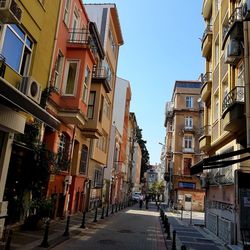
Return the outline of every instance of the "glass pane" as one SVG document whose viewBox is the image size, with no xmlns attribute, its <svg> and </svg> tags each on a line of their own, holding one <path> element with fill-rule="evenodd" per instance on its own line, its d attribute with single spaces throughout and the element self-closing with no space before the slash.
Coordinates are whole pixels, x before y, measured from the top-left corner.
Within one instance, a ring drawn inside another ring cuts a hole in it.
<svg viewBox="0 0 250 250">
<path fill-rule="evenodd" d="M 25 37 L 25 33 L 16 25 L 14 24 L 10 26 L 15 30 L 15 31 L 23 40 L 24 42 Z"/>
<path fill-rule="evenodd" d="M 68 94 L 73 94 L 74 92 L 74 86 L 76 75 L 77 63 L 70 63 L 69 65 L 68 72 L 68 76 L 67 80 L 66 89 L 65 93 Z"/>
<path fill-rule="evenodd" d="M 32 48 L 33 43 L 32 42 L 27 36 L 26 40 L 26 44 L 31 50 Z"/>
<path fill-rule="evenodd" d="M 8 64 L 14 69 L 17 71 L 19 71 L 19 67 L 21 59 L 23 44 L 12 31 L 8 28 L 7 28 L 4 41 L 2 52 L 3 55 L 6 59 L 7 64 Z"/>
</svg>

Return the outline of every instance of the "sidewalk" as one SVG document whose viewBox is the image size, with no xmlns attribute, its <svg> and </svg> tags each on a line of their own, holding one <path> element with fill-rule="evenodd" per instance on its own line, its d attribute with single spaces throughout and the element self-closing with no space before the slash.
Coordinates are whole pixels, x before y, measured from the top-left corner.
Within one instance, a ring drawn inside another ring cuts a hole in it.
<svg viewBox="0 0 250 250">
<path fill-rule="evenodd" d="M 183 211 L 183 214 L 180 210 L 175 212 L 167 211 L 165 209 L 165 214 L 167 215 L 170 226 L 171 236 L 171 240 L 166 239 L 167 245 L 167 249 L 172 249 L 172 245 L 173 231 L 176 230 L 176 249 L 181 249 L 182 245 L 186 247 L 186 249 L 199 250 L 223 250 L 228 249 L 224 245 L 224 243 L 216 237 L 204 229 L 204 213 L 197 212 Z"/>
<path fill-rule="evenodd" d="M 49 246 L 47 248 L 43 247 L 39 247 L 43 240 L 44 236 L 45 228 L 44 224 L 41 230 L 31 230 L 33 231 L 26 230 L 22 230 L 20 226 L 13 229 L 13 234 L 11 239 L 10 248 L 12 250 L 31 250 L 50 249 L 63 242 L 69 239 L 69 236 L 62 236 L 65 232 L 67 219 L 52 220 L 49 226 L 48 239 L 47 241 Z M 78 213 L 70 216 L 69 230 L 68 231 L 70 236 L 76 235 L 81 233 L 84 229 L 80 228 L 82 221 L 82 213 Z M 102 215 L 102 210 L 100 207 L 98 210 L 97 219 L 98 223 L 99 223 L 110 216 L 114 216 L 125 208 L 119 209 L 119 207 L 113 209 L 113 215 L 111 207 L 108 209 L 108 214 L 105 206 L 104 215 L 104 219 L 101 219 Z M 86 213 L 85 224 L 86 228 L 91 227 L 91 225 L 95 224 L 94 220 L 95 216 L 95 210 Z M 0 245 L 0 250 L 4 250 L 6 243 L 1 242 Z"/>
</svg>

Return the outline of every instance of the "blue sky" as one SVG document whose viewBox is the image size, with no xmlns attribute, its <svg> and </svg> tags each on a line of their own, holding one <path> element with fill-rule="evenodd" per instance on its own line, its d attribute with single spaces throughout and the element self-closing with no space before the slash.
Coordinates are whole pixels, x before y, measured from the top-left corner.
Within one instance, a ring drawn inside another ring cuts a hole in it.
<svg viewBox="0 0 250 250">
<path fill-rule="evenodd" d="M 115 3 L 117 7 L 124 40 L 124 44 L 120 49 L 118 68 L 117 76 L 130 81 L 132 91 L 131 112 L 135 112 L 138 124 L 142 131 L 143 139 L 147 141 L 146 145 L 150 155 L 150 164 L 160 163 L 161 146 L 158 142 L 164 142 L 165 133 L 164 122 L 164 113 L 166 101 L 170 101 L 175 80 L 197 80 L 199 76 L 204 70 L 204 60 L 201 55 L 201 39 L 204 29 L 204 24 L 201 13 L 202 9 L 202 0 L 181 1 L 165 0 L 150 1 L 146 0 L 94 0 L 87 0 L 83 3 Z"/>
</svg>

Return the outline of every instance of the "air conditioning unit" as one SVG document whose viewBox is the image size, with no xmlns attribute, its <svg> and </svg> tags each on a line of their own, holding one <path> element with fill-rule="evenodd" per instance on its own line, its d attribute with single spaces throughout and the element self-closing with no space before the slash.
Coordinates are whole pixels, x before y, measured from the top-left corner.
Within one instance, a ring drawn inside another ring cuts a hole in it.
<svg viewBox="0 0 250 250">
<path fill-rule="evenodd" d="M 248 21 L 250 20 L 250 0 L 245 0 L 242 5 L 242 12 L 243 20 Z"/>
<path fill-rule="evenodd" d="M 72 176 L 68 175 L 66 176 L 65 177 L 64 181 L 65 183 L 70 185 L 72 182 Z"/>
<path fill-rule="evenodd" d="M 18 4 L 13 0 L 0 0 L 0 23 L 4 24 L 13 23 L 21 23 L 22 11 Z"/>
<path fill-rule="evenodd" d="M 41 95 L 42 91 L 41 90 L 41 86 L 38 84 L 39 83 L 30 77 L 26 76 L 24 77 L 23 77 L 21 81 L 18 89 L 27 96 L 39 104 L 41 100 Z"/>
<path fill-rule="evenodd" d="M 243 52 L 241 42 L 235 39 L 231 39 L 228 44 L 225 51 L 225 61 L 223 62 L 234 65 L 241 59 L 243 55 L 242 50 Z"/>
</svg>

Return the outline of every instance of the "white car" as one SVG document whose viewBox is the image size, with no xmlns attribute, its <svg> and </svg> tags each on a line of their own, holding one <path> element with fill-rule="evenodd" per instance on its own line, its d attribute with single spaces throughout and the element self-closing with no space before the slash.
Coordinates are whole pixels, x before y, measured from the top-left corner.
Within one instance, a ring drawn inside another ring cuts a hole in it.
<svg viewBox="0 0 250 250">
<path fill-rule="evenodd" d="M 141 192 L 134 192 L 132 195 L 132 200 L 137 201 L 138 201 L 141 195 Z"/>
</svg>

